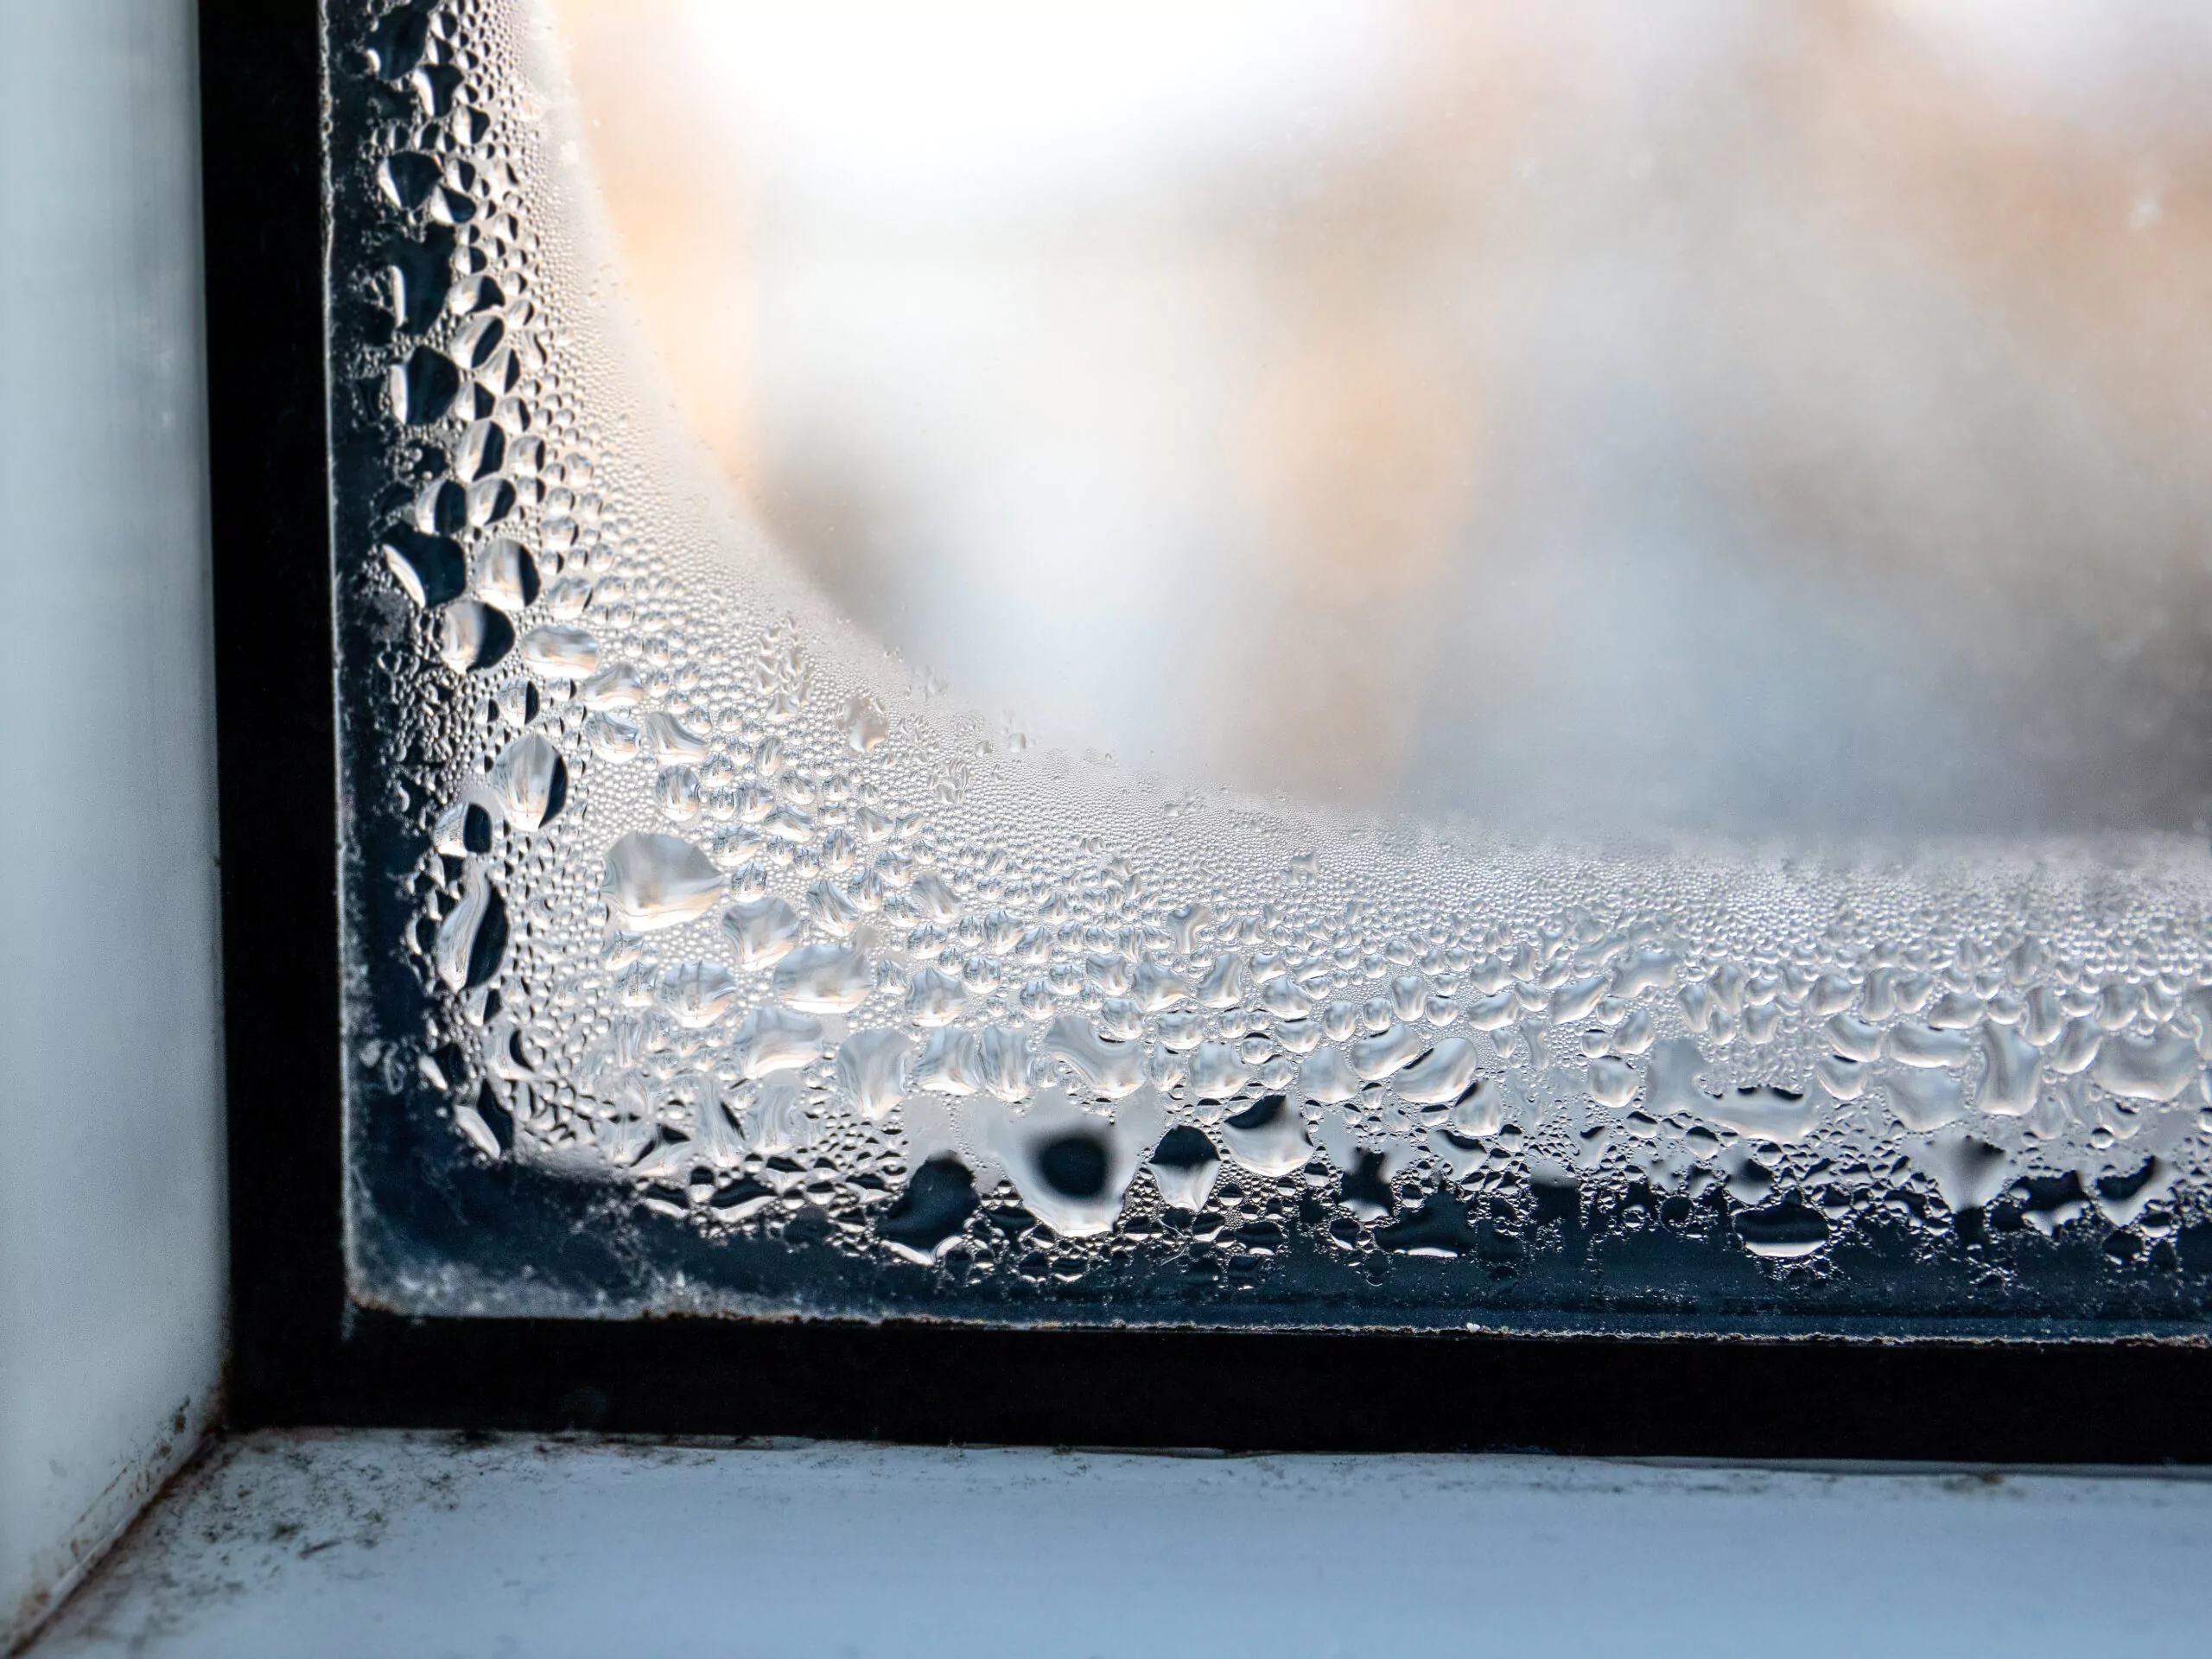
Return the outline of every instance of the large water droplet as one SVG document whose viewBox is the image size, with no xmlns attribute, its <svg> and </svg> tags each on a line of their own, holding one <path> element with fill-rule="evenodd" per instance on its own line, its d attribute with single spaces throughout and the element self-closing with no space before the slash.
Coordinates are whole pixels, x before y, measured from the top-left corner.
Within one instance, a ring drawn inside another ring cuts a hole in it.
<svg viewBox="0 0 2212 1659">
<path fill-rule="evenodd" d="M 2183 1038 L 2116 1034 L 2105 1039 L 2093 1073 L 2095 1081 L 2113 1093 L 2124 1097 L 2163 1103 L 2175 1098 L 2196 1077 L 2201 1062 L 2195 1045 Z"/>
<path fill-rule="evenodd" d="M 1812 1093 L 1799 1094 L 1770 1086 L 1757 1086 L 1726 1091 L 1716 1098 L 1707 1097 L 1698 1114 L 1707 1121 L 1753 1138 L 1791 1144 L 1807 1138 L 1818 1124 L 1822 1103 L 1819 1096 Z"/>
<path fill-rule="evenodd" d="M 721 927 L 737 952 L 741 966 L 761 969 L 777 963 L 796 946 L 801 932 L 801 922 L 791 906 L 780 897 L 769 896 L 735 904 L 722 918 Z"/>
<path fill-rule="evenodd" d="M 475 583 L 477 594 L 486 603 L 511 614 L 523 611 L 536 599 L 538 590 L 538 577 L 535 563 L 522 543 L 503 537 L 488 543 L 478 556 Z M 525 660 L 530 660 L 526 644 Z"/>
<path fill-rule="evenodd" d="M 789 953 L 776 968 L 773 980 L 776 994 L 791 1007 L 810 1013 L 846 1014 L 860 1006 L 874 989 L 873 970 L 866 955 L 855 945 L 824 943 L 803 946 Z"/>
<path fill-rule="evenodd" d="M 389 570 L 416 605 L 431 609 L 459 596 L 465 585 L 465 560 L 458 544 L 446 537 L 427 534 L 405 524 L 397 524 L 385 532 L 379 547 Z"/>
<path fill-rule="evenodd" d="M 1113 1043 L 1100 1038 L 1082 1019 L 1067 1014 L 1054 1017 L 1037 1044 L 1039 1055 L 1065 1061 L 1080 1079 L 1086 1091 L 1111 1101 L 1133 1093 L 1142 1084 L 1144 1055 L 1141 1045 Z"/>
<path fill-rule="evenodd" d="M 579 696 L 588 709 L 596 711 L 631 706 L 643 701 L 645 694 L 643 681 L 635 668 L 625 662 L 608 665 L 584 680 L 579 689 Z"/>
<path fill-rule="evenodd" d="M 1754 1255 L 1770 1259 L 1790 1260 L 1815 1255 L 1827 1245 L 1830 1236 L 1828 1224 L 1820 1212 L 1793 1199 L 1766 1207 L 1740 1211 L 1733 1218 L 1734 1228 L 1746 1247 Z"/>
<path fill-rule="evenodd" d="M 1118 1217 L 1128 1185 L 1164 1128 L 1164 1113 L 1156 1096 L 1146 1090 L 1120 1103 L 1111 1121 L 1079 1109 L 1058 1090 L 1045 1090 L 1020 1114 L 995 1108 L 986 1119 L 985 1141 L 1007 1168 L 1024 1204 L 1039 1220 L 1065 1238 L 1090 1237 L 1110 1231 Z"/>
<path fill-rule="evenodd" d="M 1287 1174 L 1305 1166 L 1312 1151 L 1304 1119 L 1281 1094 L 1264 1096 L 1249 1109 L 1224 1121 L 1219 1128 L 1230 1155 L 1240 1164 L 1262 1175 L 1274 1177 Z"/>
<path fill-rule="evenodd" d="M 932 1262 L 961 1232 L 968 1217 L 979 1207 L 972 1175 L 964 1165 L 950 1156 L 928 1159 L 913 1172 L 906 1188 L 885 1211 L 877 1226 L 878 1234 L 895 1253 L 921 1263 Z"/>
<path fill-rule="evenodd" d="M 636 932 L 647 932 L 679 925 L 703 916 L 715 906 L 724 891 L 721 874 L 699 849 L 677 837 L 635 830 L 620 836 L 607 854 L 602 892 L 620 925 Z"/>
<path fill-rule="evenodd" d="M 2094 1184 L 2094 1199 L 2100 1211 L 2115 1226 L 2133 1226 L 2148 1206 L 2166 1196 L 2172 1189 L 2178 1172 L 2164 1159 L 2153 1156 L 2132 1173 L 2101 1176 Z"/>
<path fill-rule="evenodd" d="M 1297 1087 L 1304 1098 L 1325 1104 L 1339 1104 L 1357 1097 L 1364 1084 L 1338 1049 L 1324 1046 L 1310 1054 L 1300 1065 Z"/>
<path fill-rule="evenodd" d="M 1405 1070 L 1398 1078 L 1395 1088 L 1402 1098 L 1418 1104 L 1447 1104 L 1459 1099 L 1472 1084 L 1479 1058 L 1474 1045 L 1464 1038 L 1446 1038 L 1440 1040 L 1427 1054 Z"/>
<path fill-rule="evenodd" d="M 1992 1115 L 2014 1116 L 2026 1115 L 2035 1105 L 2039 1056 L 2034 1046 L 2016 1032 L 1993 1023 L 1984 1027 L 1981 1042 L 1986 1063 L 1974 1103 L 1980 1110 Z"/>
<path fill-rule="evenodd" d="M 909 886 L 909 896 L 918 914 L 926 920 L 943 922 L 957 919 L 959 910 L 958 900 L 949 883 L 934 870 L 923 869 L 914 872 Z"/>
<path fill-rule="evenodd" d="M 474 601 L 460 600 L 447 605 L 437 615 L 437 651 L 442 660 L 456 673 L 464 673 L 492 666 L 504 658 L 513 643 L 513 630 L 505 616 Z"/>
<path fill-rule="evenodd" d="M 734 976 L 720 964 L 697 960 L 677 963 L 664 972 L 658 991 L 660 1003 L 678 1025 L 690 1028 L 704 1027 L 721 1017 L 736 999 L 739 987 Z"/>
<path fill-rule="evenodd" d="M 1395 1023 L 1376 1036 L 1349 1043 L 1344 1053 L 1352 1071 L 1360 1077 L 1371 1081 L 1380 1079 L 1409 1065 L 1422 1052 L 1424 1043 L 1419 1033 L 1409 1027 Z"/>
<path fill-rule="evenodd" d="M 542 734 L 531 731 L 515 740 L 503 751 L 486 780 L 508 825 L 522 832 L 534 832 L 559 814 L 566 799 L 566 764 L 554 745 Z"/>
<path fill-rule="evenodd" d="M 940 969 L 927 966 L 915 969 L 911 978 L 906 1005 L 908 1019 L 919 1028 L 931 1029 L 949 1024 L 958 1016 L 966 1001 L 966 990 L 958 978 Z"/>
<path fill-rule="evenodd" d="M 1905 1065 L 1923 1068 L 1945 1068 L 1962 1064 L 1972 1051 L 1971 1039 L 1961 1030 L 1941 1030 L 1923 1023 L 1906 1021 L 1891 1027 L 1885 1039 L 1885 1051 L 1891 1058 Z"/>
<path fill-rule="evenodd" d="M 520 647 L 523 662 L 531 669 L 550 677 L 581 679 L 590 675 L 599 664 L 599 646 L 595 639 L 584 630 L 569 625 L 549 624 L 533 629 L 523 637 Z"/>
<path fill-rule="evenodd" d="M 742 1075 L 752 1079 L 808 1065 L 823 1055 L 823 1027 L 817 1021 L 771 1005 L 755 1009 L 741 1023 L 734 1042 Z"/>
<path fill-rule="evenodd" d="M 1194 1099 L 1224 1101 L 1237 1093 L 1250 1080 L 1250 1070 L 1235 1048 L 1222 1041 L 1203 1042 L 1192 1051 L 1185 1069 L 1185 1085 Z"/>
<path fill-rule="evenodd" d="M 1220 1156 L 1211 1140 L 1200 1130 L 1186 1125 L 1170 1129 L 1154 1150 L 1151 1160 L 1155 1184 L 1165 1204 L 1194 1212 L 1203 1207 L 1217 1179 L 1221 1166 Z"/>
<path fill-rule="evenodd" d="M 1940 1196 L 1955 1214 L 1983 1208 L 2005 1187 L 2008 1160 L 2003 1149 L 1958 1130 L 1936 1135 L 1913 1151 L 1912 1160 L 1935 1179 Z"/>
<path fill-rule="evenodd" d="M 422 207 L 439 183 L 441 169 L 435 158 L 417 151 L 401 150 L 386 157 L 378 165 L 377 178 L 379 190 L 391 204 L 406 213 Z"/>
<path fill-rule="evenodd" d="M 906 1085 L 906 1063 L 912 1044 L 905 1035 L 892 1030 L 875 1029 L 854 1032 L 841 1044 L 837 1059 L 837 1081 L 863 1117 L 880 1122 L 905 1096 Z"/>
<path fill-rule="evenodd" d="M 508 931 L 503 899 L 480 867 L 471 866 L 464 878 L 461 896 L 440 924 L 435 944 L 435 963 L 439 978 L 456 992 L 485 983 L 497 972 L 506 943 Z"/>
<path fill-rule="evenodd" d="M 889 721 L 882 706 L 874 697 L 856 694 L 849 701 L 845 712 L 845 734 L 848 747 L 857 753 L 873 753 L 887 741 L 889 734 Z"/>
<path fill-rule="evenodd" d="M 1922 1134 L 1955 1122 L 1964 1114 L 1962 1080 L 1945 1071 L 1904 1066 L 1886 1067 L 1882 1079 L 1894 1115 L 1905 1128 Z"/>
<path fill-rule="evenodd" d="M 972 1033 L 957 1027 L 933 1031 L 909 1067 L 909 1082 L 914 1089 L 959 1096 L 974 1094 L 979 1086 L 976 1080 L 975 1041 Z"/>
<path fill-rule="evenodd" d="M 411 425 L 427 425 L 442 419 L 451 407 L 462 383 L 460 372 L 450 359 L 431 347 L 421 346 L 390 372 L 388 391 L 392 412 L 400 422 Z"/>
</svg>

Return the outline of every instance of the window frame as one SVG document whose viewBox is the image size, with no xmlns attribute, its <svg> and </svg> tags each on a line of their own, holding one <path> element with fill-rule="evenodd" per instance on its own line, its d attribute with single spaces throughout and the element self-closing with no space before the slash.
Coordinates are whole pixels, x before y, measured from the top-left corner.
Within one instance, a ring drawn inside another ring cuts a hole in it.
<svg viewBox="0 0 2212 1659">
<path fill-rule="evenodd" d="M 873 1323 L 690 1318 L 632 1321 L 405 1318 L 349 1300 L 343 1249 L 339 795 L 325 320 L 327 251 L 321 10 L 315 0 L 201 0 L 200 29 L 228 1102 L 232 1349 L 227 1408 L 232 1427 L 324 1425 L 836 1437 L 908 1440 L 1349 1451 L 1527 1450 L 1608 1455 L 2139 1463 L 2212 1459 L 2212 1347 L 2205 1341 L 1537 1337 L 1491 1332 L 1338 1333 L 976 1327 L 912 1318 Z"/>
</svg>

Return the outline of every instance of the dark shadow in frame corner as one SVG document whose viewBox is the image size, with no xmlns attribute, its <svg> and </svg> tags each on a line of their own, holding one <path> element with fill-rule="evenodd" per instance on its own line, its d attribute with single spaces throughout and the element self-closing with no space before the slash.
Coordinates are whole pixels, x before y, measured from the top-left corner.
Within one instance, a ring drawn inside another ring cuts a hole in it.
<svg viewBox="0 0 2212 1659">
<path fill-rule="evenodd" d="M 232 1223 L 232 1340 L 230 1411 L 234 1426 L 330 1424 L 880 1438 L 906 1440 L 1375 1451 L 1515 1449 L 1623 1455 L 2146 1463 L 2212 1460 L 2212 1350 L 2145 1343 L 1990 1345 L 1773 1341 L 984 1330 L 927 1324 L 415 1320 L 348 1306 L 343 1267 L 337 789 L 326 387 L 321 19 L 314 0 L 201 0 L 200 35 Z"/>
</svg>

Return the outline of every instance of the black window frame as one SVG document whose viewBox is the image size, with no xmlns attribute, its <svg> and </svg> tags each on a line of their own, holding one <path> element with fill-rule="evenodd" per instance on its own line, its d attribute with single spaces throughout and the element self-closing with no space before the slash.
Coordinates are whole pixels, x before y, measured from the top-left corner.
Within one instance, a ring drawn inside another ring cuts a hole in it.
<svg viewBox="0 0 2212 1659">
<path fill-rule="evenodd" d="M 405 1318 L 357 1306 L 347 1296 L 342 1234 L 338 783 L 325 353 L 326 254 L 321 15 L 315 0 L 200 0 L 200 29 L 228 1102 L 232 1354 L 227 1397 L 232 1427 L 320 1425 L 859 1438 L 913 1441 L 1378 1452 L 1522 1450 L 1605 1455 L 2149 1464 L 2212 1459 L 2212 1347 L 2202 1341 L 2010 1341 L 1605 1338 L 1359 1331 L 1340 1334 L 977 1328 L 909 1319 L 877 1324 L 688 1319 L 630 1321 Z"/>
</svg>

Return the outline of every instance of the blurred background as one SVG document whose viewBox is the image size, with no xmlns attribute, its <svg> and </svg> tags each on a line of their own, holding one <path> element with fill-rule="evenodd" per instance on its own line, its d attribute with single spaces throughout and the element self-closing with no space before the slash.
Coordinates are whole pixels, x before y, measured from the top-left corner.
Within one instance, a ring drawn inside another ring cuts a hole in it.
<svg viewBox="0 0 2212 1659">
<path fill-rule="evenodd" d="M 556 12 L 631 285 L 681 404 L 746 499 L 860 624 L 1027 733 L 1179 777 L 1362 808 L 1456 810 L 1521 830 L 2025 833 L 2112 827 L 2204 830 L 2212 784 L 2212 9 L 2196 0 L 1561 0 L 1537 7 L 1382 0 L 558 0 Z"/>
</svg>

